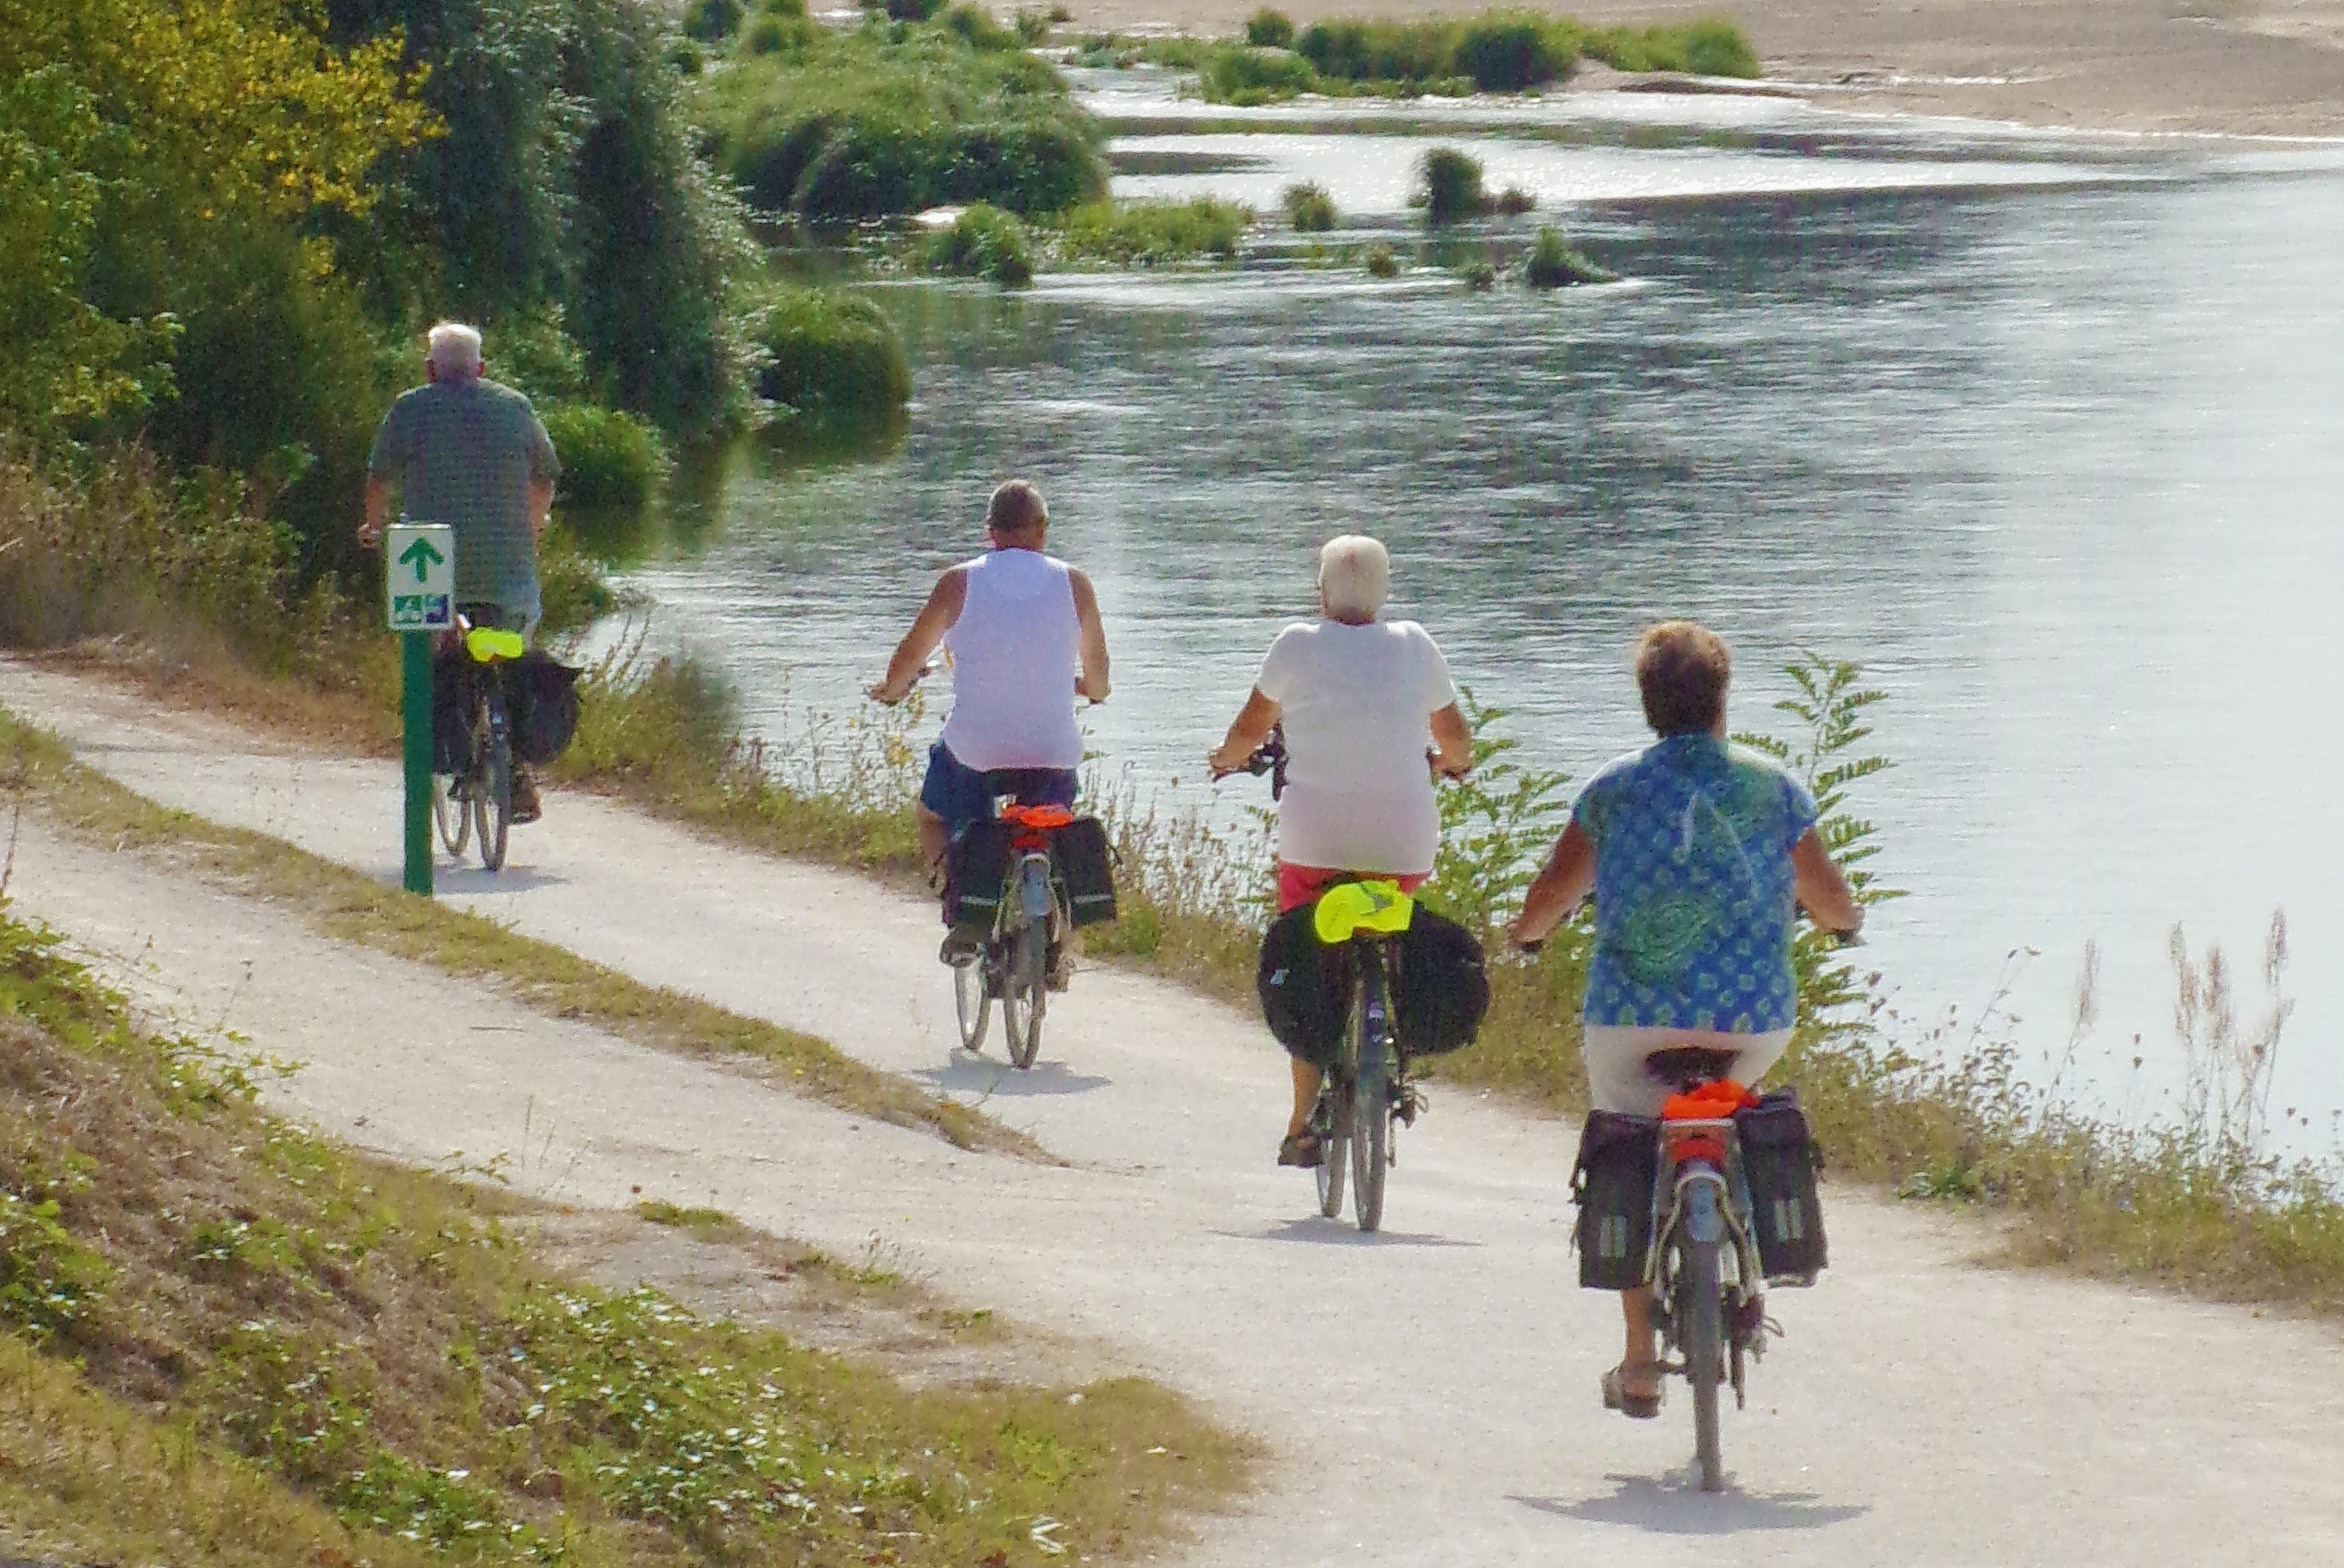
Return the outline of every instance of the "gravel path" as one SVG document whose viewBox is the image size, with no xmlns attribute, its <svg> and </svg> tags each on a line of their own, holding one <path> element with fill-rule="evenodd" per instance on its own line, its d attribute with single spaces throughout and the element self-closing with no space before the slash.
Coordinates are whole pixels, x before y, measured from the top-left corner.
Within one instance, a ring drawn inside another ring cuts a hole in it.
<svg viewBox="0 0 2344 1568">
<path fill-rule="evenodd" d="M 1311 1218 L 1307 1181 L 1268 1165 L 1282 1112 L 1284 1068 L 1256 1020 L 1149 980 L 1093 969 L 1051 1015 L 1040 1068 L 1024 1078 L 950 1057 L 950 1005 L 928 909 L 848 875 L 731 850 L 599 801 L 551 795 L 546 823 L 516 833 L 513 872 L 443 877 L 442 895 L 631 974 L 823 1035 L 863 1059 L 972 1098 L 1069 1159 L 1065 1168 L 972 1153 L 801 1100 L 713 1066 L 647 1051 L 395 959 L 326 940 L 261 901 L 222 895 L 139 857 L 76 844 L 27 819 L 9 894 L 102 955 L 155 1007 L 311 1065 L 273 1093 L 282 1107 L 341 1137 L 418 1160 L 501 1161 L 520 1188 L 606 1206 L 644 1195 L 708 1204 L 838 1252 L 880 1238 L 950 1295 L 1103 1347 L 1268 1438 L 1278 1462 L 1243 1513 L 1204 1522 L 1190 1562 L 1217 1564 L 1513 1564 L 1599 1551 L 1617 1564 L 1682 1563 L 1697 1536 L 1729 1536 L 1737 1560 L 1829 1564 L 2228 1563 L 2270 1552 L 2325 1562 L 2344 1534 L 2344 1347 L 2331 1330 L 2076 1280 L 1968 1267 L 1979 1231 L 1939 1214 L 1833 1196 L 1835 1269 L 1818 1290 L 1775 1298 L 1788 1333 L 1725 1432 L 1736 1492 L 1709 1499 L 1684 1489 L 1691 1421 L 1680 1398 L 1659 1422 L 1632 1425 L 1596 1408 L 1595 1377 L 1615 1353 L 1615 1307 L 1575 1289 L 1565 1188 L 1573 1129 L 1439 1088 L 1394 1175 L 1385 1235 L 1369 1239 Z M 162 803 L 278 835 L 378 875 L 396 876 L 396 767 L 271 748 L 74 676 L 0 665 L 0 705 L 65 733 L 84 760 Z"/>
</svg>

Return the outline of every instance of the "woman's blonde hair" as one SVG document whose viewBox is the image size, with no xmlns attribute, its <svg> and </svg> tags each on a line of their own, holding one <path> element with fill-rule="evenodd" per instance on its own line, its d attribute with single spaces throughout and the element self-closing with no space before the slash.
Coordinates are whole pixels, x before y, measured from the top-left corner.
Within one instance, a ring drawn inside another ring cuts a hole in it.
<svg viewBox="0 0 2344 1568">
<path fill-rule="evenodd" d="M 1318 583 L 1325 610 L 1332 615 L 1355 615 L 1371 619 L 1383 608 L 1389 593 L 1390 561 L 1385 545 L 1370 536 L 1347 535 L 1330 540 L 1321 548 Z"/>
</svg>

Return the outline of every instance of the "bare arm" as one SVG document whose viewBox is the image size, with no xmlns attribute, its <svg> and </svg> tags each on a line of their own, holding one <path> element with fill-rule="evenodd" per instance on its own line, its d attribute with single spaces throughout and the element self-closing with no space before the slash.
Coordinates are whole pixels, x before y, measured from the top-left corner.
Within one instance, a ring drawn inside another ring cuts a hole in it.
<svg viewBox="0 0 2344 1568">
<path fill-rule="evenodd" d="M 1110 692 L 1108 651 L 1093 585 L 1082 572 L 1069 569 L 1069 578 L 1080 631 L 1080 670 L 1076 691 L 1095 703 L 1106 701 Z"/>
<path fill-rule="evenodd" d="M 1436 754 L 1433 764 L 1439 772 L 1452 778 L 1463 776 L 1470 765 L 1472 755 L 1472 737 L 1470 726 L 1457 703 L 1452 703 L 1430 714 L 1430 726 Z"/>
<path fill-rule="evenodd" d="M 915 679 L 946 632 L 957 621 L 965 602 L 966 579 L 964 569 L 956 567 L 944 572 L 892 657 L 884 677 L 868 690 L 872 698 L 889 704 L 901 701 L 909 693 Z"/>
<path fill-rule="evenodd" d="M 1829 855 L 1816 829 L 1810 828 L 1793 845 L 1792 856 L 1796 898 L 1820 926 L 1850 936 L 1860 929 L 1864 914 L 1847 878 Z"/>
<path fill-rule="evenodd" d="M 1251 754 L 1266 742 L 1280 716 L 1279 705 L 1254 688 L 1218 747 L 1207 754 L 1207 765 L 1216 774 L 1241 770 Z"/>
<path fill-rule="evenodd" d="M 371 550 L 379 543 L 388 519 L 390 501 L 390 488 L 387 481 L 370 475 L 364 482 L 364 516 L 357 533 L 358 541 L 363 548 Z"/>
<path fill-rule="evenodd" d="M 549 478 L 532 477 L 529 482 L 527 498 L 529 521 L 533 540 L 541 539 L 550 521 L 550 514 L 555 491 L 554 481 Z"/>
<path fill-rule="evenodd" d="M 1524 906 L 1510 929 L 1509 939 L 1518 945 L 1541 941 L 1556 926 L 1563 922 L 1593 888 L 1596 865 L 1596 847 L 1575 820 L 1568 825 L 1526 893 Z"/>
</svg>

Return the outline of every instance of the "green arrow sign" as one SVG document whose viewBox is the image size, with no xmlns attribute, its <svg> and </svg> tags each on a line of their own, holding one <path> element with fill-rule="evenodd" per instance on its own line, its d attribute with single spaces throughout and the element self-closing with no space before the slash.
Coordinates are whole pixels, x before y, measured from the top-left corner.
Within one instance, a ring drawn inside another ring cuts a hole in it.
<svg viewBox="0 0 2344 1568">
<path fill-rule="evenodd" d="M 416 582 L 419 584 L 428 581 L 429 567 L 443 564 L 445 558 L 427 539 L 417 538 L 398 559 L 400 565 L 410 565 L 414 568 Z"/>
</svg>

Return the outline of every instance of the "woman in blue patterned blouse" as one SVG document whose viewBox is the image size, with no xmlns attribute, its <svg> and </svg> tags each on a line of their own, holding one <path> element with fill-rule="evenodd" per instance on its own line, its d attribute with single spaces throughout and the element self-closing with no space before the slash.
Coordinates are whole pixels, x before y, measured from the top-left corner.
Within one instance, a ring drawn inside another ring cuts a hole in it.
<svg viewBox="0 0 2344 1568">
<path fill-rule="evenodd" d="M 1753 1084 L 1787 1049 L 1797 1017 L 1791 942 L 1799 906 L 1824 928 L 1854 934 L 1863 910 L 1816 831 L 1817 807 L 1809 791 L 1768 757 L 1731 744 L 1724 736 L 1730 656 L 1718 636 L 1691 621 L 1672 621 L 1650 628 L 1638 642 L 1633 665 L 1645 715 L 1659 739 L 1602 768 L 1578 796 L 1571 822 L 1531 888 L 1510 934 L 1517 944 L 1541 940 L 1592 892 L 1596 931 L 1583 1009 L 1583 1048 L 1593 1109 L 1656 1117 L 1668 1090 L 1643 1065 L 1653 1051 L 1687 1047 L 1736 1052 L 1738 1080 Z M 1639 1417 L 1658 1412 L 1660 1383 L 1647 1292 L 1624 1292 L 1627 1354 L 1606 1381 L 1606 1401 Z"/>
</svg>

